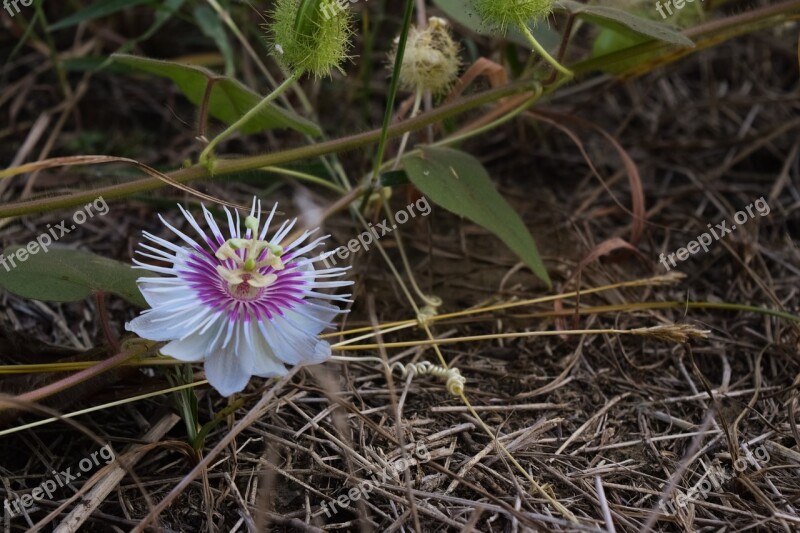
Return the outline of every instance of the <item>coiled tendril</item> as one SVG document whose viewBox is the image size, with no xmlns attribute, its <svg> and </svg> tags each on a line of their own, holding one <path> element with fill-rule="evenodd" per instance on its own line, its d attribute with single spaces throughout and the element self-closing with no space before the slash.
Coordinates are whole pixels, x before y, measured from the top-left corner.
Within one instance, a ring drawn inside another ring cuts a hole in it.
<svg viewBox="0 0 800 533">
<path fill-rule="evenodd" d="M 459 368 L 446 368 L 427 361 L 416 363 L 410 363 L 406 365 L 400 362 L 396 362 L 391 365 L 392 370 L 399 369 L 405 379 L 409 374 L 413 376 L 430 375 L 446 381 L 446 386 L 451 395 L 460 396 L 464 391 L 466 379 L 460 372 Z"/>
</svg>

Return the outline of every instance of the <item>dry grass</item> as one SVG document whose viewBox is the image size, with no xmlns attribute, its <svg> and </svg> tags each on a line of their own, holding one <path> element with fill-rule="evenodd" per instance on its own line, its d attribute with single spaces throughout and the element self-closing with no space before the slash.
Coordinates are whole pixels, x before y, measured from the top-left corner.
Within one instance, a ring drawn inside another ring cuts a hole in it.
<svg viewBox="0 0 800 533">
<path fill-rule="evenodd" d="M 143 519 L 158 512 L 155 525 L 165 531 L 351 531 L 645 531 L 800 531 L 800 433 L 797 428 L 798 323 L 785 318 L 702 305 L 657 308 L 637 302 L 726 302 L 798 313 L 800 251 L 792 239 L 800 230 L 800 184 L 797 58 L 791 35 L 778 30 L 736 40 L 638 80 L 581 84 L 540 109 L 584 118 L 611 132 L 637 163 L 646 196 L 646 229 L 635 253 L 621 249 L 587 263 L 582 262 L 600 243 L 631 234 L 630 188 L 617 155 L 597 132 L 575 129 L 614 197 L 588 171 L 571 140 L 557 130 L 528 116 L 467 146 L 491 168 L 500 189 L 533 229 L 559 292 L 664 274 L 657 255 L 674 250 L 763 195 L 772 209 L 678 266 L 688 277 L 673 284 L 621 288 L 559 301 L 431 321 L 437 339 L 560 329 L 634 329 L 679 324 L 711 332 L 707 339 L 601 334 L 494 339 L 442 345 L 441 352 L 467 379 L 466 396 L 499 439 L 488 438 L 475 416 L 434 377 L 387 375 L 377 362 L 335 362 L 296 371 L 280 382 L 253 380 L 246 401 L 209 434 L 202 455 L 193 453 L 168 395 L 76 418 L 81 427 L 60 422 L 0 438 L 0 496 L 20 496 L 110 442 L 125 466 L 111 465 L 41 501 L 31 516 L 2 522 L 10 532 L 54 523 L 67 532 L 86 514 L 85 531 L 144 529 Z M 482 230 L 436 207 L 431 215 L 402 227 L 416 276 L 425 290 L 445 300 L 440 313 L 539 297 L 546 290 L 496 239 Z M 59 305 L 33 302 L 0 293 L 0 358 L 3 364 L 45 362 L 64 357 L 101 358 L 103 338 L 95 302 Z M 104 118 L 93 106 L 111 110 L 115 93 L 120 120 L 165 123 L 148 164 L 179 161 L 193 148 L 190 129 L 168 116 L 143 118 L 138 109 L 161 110 L 148 89 L 129 80 L 104 78 L 73 103 L 84 124 L 103 128 Z M 414 318 L 398 286 L 375 252 L 354 256 L 355 304 L 342 328 L 370 327 Z M 108 257 L 128 258 L 141 229 L 156 230 L 151 213 L 165 210 L 162 195 L 113 204 L 110 216 L 85 225 L 71 240 Z M 64 412 L 166 388 L 165 373 L 123 369 L 44 403 Z M 86 186 L 90 173 L 56 172 L 0 185 L 3 200 Z M 21 153 L 21 142 L 37 118 L 32 92 L 9 129 L 2 125 L 3 161 Z M 202 191 L 237 202 L 272 188 L 275 182 L 260 177 L 246 182 L 202 184 Z M 0 224 L 2 245 L 27 241 L 41 225 L 62 219 L 56 214 Z M 431 346 L 347 352 L 401 362 L 437 361 Z M 558 512 L 500 452 L 498 440 L 546 490 L 578 519 L 576 524 Z M 290 206 L 299 196 L 325 206 L 330 197 L 294 184 L 269 193 Z M 353 238 L 355 227 L 347 216 L 325 222 L 337 245 Z M 13 394 L 36 388 L 43 378 L 2 377 L 0 391 Z M 202 422 L 227 405 L 213 390 L 199 393 Z M 334 503 L 368 480 L 372 491 L 337 513 L 326 513 Z M 377 337 L 386 342 L 426 339 L 423 329 L 415 327 Z M 116 330 L 133 314 L 126 304 L 112 299 L 110 310 Z M 30 413 L 2 421 L 6 428 L 37 419 Z M 414 193 L 399 188 L 393 201 L 399 207 Z M 706 486 L 702 481 L 719 470 L 731 476 Z M 1 99 L 4 114 L 19 97 Z M 74 141 L 81 132 L 69 130 L 62 137 Z M 355 155 L 347 154 L 344 164 L 358 166 Z M 393 241 L 382 242 L 395 258 Z"/>
</svg>

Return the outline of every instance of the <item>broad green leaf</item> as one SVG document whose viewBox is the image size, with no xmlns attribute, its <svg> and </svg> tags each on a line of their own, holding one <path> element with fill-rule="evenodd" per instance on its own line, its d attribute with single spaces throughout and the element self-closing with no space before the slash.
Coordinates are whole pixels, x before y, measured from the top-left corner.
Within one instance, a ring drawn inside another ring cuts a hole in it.
<svg viewBox="0 0 800 533">
<path fill-rule="evenodd" d="M 406 170 L 397 170 L 395 171 L 388 171 L 381 174 L 379 180 L 380 185 L 384 187 L 396 187 L 410 183 Z"/>
<path fill-rule="evenodd" d="M 67 17 L 53 24 L 48 28 L 52 31 L 57 30 L 76 25 L 83 22 L 110 15 L 123 10 L 128 9 L 145 4 L 155 4 L 155 0 L 110 0 L 108 1 L 98 1 L 91 5 L 78 11 Z"/>
<path fill-rule="evenodd" d="M 454 213 L 465 217 L 495 234 L 528 265 L 537 276 L 550 286 L 550 280 L 533 238 L 522 220 L 495 188 L 486 170 L 479 161 L 467 153 L 447 148 L 423 148 L 421 156 L 415 155 L 405 156 L 404 162 L 408 177 L 421 192 L 437 204 Z"/>
<path fill-rule="evenodd" d="M 225 72 L 226 76 L 232 76 L 234 67 L 234 54 L 223 24 L 218 15 L 206 4 L 195 7 L 193 14 L 195 19 L 204 35 L 212 39 L 223 56 L 225 60 Z"/>
<path fill-rule="evenodd" d="M 263 99 L 235 79 L 217 75 L 202 67 L 122 54 L 113 54 L 114 61 L 137 70 L 173 80 L 188 99 L 195 105 L 201 105 L 209 81 L 215 79 L 209 101 L 209 115 L 231 125 Z M 244 133 L 249 134 L 267 129 L 282 128 L 290 128 L 308 135 L 316 136 L 321 134 L 320 128 L 312 122 L 292 112 L 274 105 L 269 105 L 240 130 Z"/>
<path fill-rule="evenodd" d="M 472 7 L 472 0 L 434 0 L 434 4 L 447 14 L 452 20 L 481 35 L 493 36 L 497 33 L 484 25 Z M 560 43 L 560 36 L 545 23 L 529 29 L 542 46 L 549 50 L 555 47 Z M 508 32 L 507 39 L 526 47 L 531 47 L 528 41 L 517 28 L 511 27 Z"/>
<path fill-rule="evenodd" d="M 602 27 L 611 28 L 619 33 L 628 34 L 633 33 L 647 36 L 654 39 L 686 47 L 694 47 L 694 43 L 688 38 L 679 32 L 662 23 L 637 16 L 627 11 L 607 6 L 582 4 L 573 0 L 559 0 L 558 5 L 565 10 Z"/>
<path fill-rule="evenodd" d="M 651 41 L 650 39 L 642 35 L 628 32 L 622 32 L 609 28 L 602 28 L 596 37 L 592 49 L 592 57 L 598 58 L 628 49 L 640 44 Z M 656 52 L 629 58 L 622 58 L 616 61 L 608 63 L 602 68 L 602 71 L 611 74 L 621 74 L 627 71 L 645 63 L 658 56 Z"/>
<path fill-rule="evenodd" d="M 137 286 L 136 281 L 142 274 L 127 264 L 113 260 L 85 251 L 63 248 L 51 247 L 46 251 L 39 245 L 34 246 L 29 244 L 30 248 L 19 246 L 11 246 L 4 251 L 0 263 L 0 286 L 12 293 L 25 298 L 47 301 L 68 302 L 83 300 L 97 290 L 113 293 L 142 308 L 148 307 Z"/>
<path fill-rule="evenodd" d="M 647 41 L 646 37 L 634 34 L 633 36 L 621 33 L 609 28 L 602 28 L 595 38 L 592 48 L 592 57 L 599 57 L 628 48 Z"/>
</svg>

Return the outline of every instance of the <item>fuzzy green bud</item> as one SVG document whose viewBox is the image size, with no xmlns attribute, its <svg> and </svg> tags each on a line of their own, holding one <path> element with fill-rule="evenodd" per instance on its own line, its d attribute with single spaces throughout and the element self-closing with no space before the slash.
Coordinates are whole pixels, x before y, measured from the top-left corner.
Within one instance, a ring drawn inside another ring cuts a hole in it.
<svg viewBox="0 0 800 533">
<path fill-rule="evenodd" d="M 448 22 L 444 19 L 436 17 L 431 17 L 427 27 L 421 30 L 412 26 L 409 31 L 406 47 L 404 52 L 400 76 L 400 84 L 403 89 L 411 91 L 420 91 L 429 90 L 434 94 L 446 93 L 457 78 L 461 63 L 458 54 L 458 47 L 450 34 Z M 394 63 L 397 51 L 396 46 L 390 57 L 390 63 Z M 395 45 L 400 41 L 396 38 Z"/>
<path fill-rule="evenodd" d="M 330 16 L 323 10 L 329 0 L 277 0 L 270 31 L 273 41 L 273 53 L 286 69 L 296 72 L 308 72 L 317 77 L 329 76 L 333 68 L 341 70 L 340 64 L 348 58 L 351 34 L 349 10 Z"/>
<path fill-rule="evenodd" d="M 477 14 L 485 24 L 497 28 L 504 34 L 510 25 L 526 24 L 531 20 L 535 21 L 547 17 L 552 11 L 554 0 L 473 0 L 473 5 Z"/>
</svg>

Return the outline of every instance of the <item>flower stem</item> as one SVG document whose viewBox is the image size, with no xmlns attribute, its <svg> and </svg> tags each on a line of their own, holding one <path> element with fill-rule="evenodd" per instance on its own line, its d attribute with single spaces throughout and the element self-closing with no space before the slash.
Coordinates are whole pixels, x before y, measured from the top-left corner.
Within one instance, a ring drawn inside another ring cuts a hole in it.
<svg viewBox="0 0 800 533">
<path fill-rule="evenodd" d="M 102 327 L 102 329 L 110 348 L 114 354 L 121 352 L 118 340 L 111 327 L 110 324 L 108 311 L 106 305 L 106 294 L 99 290 L 95 295 L 98 316 Z"/>
<path fill-rule="evenodd" d="M 574 73 L 562 65 L 546 51 L 542 45 L 537 40 L 531 32 L 524 20 L 520 18 L 516 21 L 519 28 L 523 33 L 535 51 L 538 53 L 557 70 L 568 77 L 573 77 Z"/>
<path fill-rule="evenodd" d="M 199 159 L 199 164 L 208 168 L 215 147 L 223 140 L 248 123 L 267 106 L 277 98 L 296 82 L 304 72 L 296 71 L 279 86 L 234 123 L 212 140 L 201 153 Z"/>
</svg>

